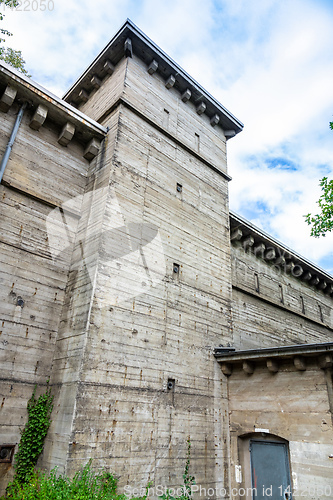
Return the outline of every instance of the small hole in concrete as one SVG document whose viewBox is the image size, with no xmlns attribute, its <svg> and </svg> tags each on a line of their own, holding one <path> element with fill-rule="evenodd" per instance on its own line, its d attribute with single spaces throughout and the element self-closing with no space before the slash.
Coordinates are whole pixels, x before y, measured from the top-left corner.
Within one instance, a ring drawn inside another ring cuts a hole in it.
<svg viewBox="0 0 333 500">
<path fill-rule="evenodd" d="M 23 301 L 22 297 L 18 297 L 17 300 L 17 305 L 21 307 L 22 309 L 24 305 L 24 299 Z"/>
<path fill-rule="evenodd" d="M 169 378 L 168 380 L 167 387 L 169 391 L 170 389 L 170 391 L 174 389 L 175 385 L 175 379 L 173 379 Z"/>
</svg>

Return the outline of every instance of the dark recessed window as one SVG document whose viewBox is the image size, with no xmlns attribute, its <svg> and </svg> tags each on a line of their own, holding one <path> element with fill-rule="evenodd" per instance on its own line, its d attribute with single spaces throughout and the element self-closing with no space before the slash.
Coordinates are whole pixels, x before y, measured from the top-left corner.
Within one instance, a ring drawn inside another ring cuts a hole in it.
<svg viewBox="0 0 333 500">
<path fill-rule="evenodd" d="M 173 273 L 175 274 L 179 274 L 179 268 L 180 268 L 179 264 L 175 263 L 173 265 Z"/>
<path fill-rule="evenodd" d="M 167 389 L 171 391 L 174 390 L 175 386 L 175 379 L 169 378 L 168 377 Z"/>
<path fill-rule="evenodd" d="M 0 463 L 10 463 L 12 462 L 15 448 L 15 445 L 0 445 Z"/>
<path fill-rule="evenodd" d="M 182 191 L 182 185 L 178 183 L 177 184 L 177 188 L 176 186 L 177 192 L 181 193 Z"/>
<path fill-rule="evenodd" d="M 256 272 L 254 275 L 255 285 L 255 289 L 257 293 L 260 293 L 259 280 L 258 274 Z"/>
<path fill-rule="evenodd" d="M 300 296 L 301 307 L 301 311 L 304 315 L 305 313 L 305 307 L 304 300 L 303 296 Z"/>
<path fill-rule="evenodd" d="M 166 109 L 164 109 L 163 117 L 163 121 L 162 126 L 167 129 L 169 126 L 169 118 L 170 114 L 168 110 Z"/>
<path fill-rule="evenodd" d="M 200 152 L 200 138 L 199 134 L 195 133 L 195 145 L 197 152 Z"/>
</svg>

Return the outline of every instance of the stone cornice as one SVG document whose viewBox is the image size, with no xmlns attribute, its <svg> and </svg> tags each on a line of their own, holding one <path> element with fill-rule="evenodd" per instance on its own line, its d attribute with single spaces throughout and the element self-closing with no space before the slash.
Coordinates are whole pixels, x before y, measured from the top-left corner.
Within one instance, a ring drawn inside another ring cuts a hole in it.
<svg viewBox="0 0 333 500">
<path fill-rule="evenodd" d="M 123 57 L 130 57 L 134 55 L 141 59 L 147 67 L 147 71 L 152 75 L 157 72 L 164 78 L 166 89 L 174 88 L 178 90 L 180 99 L 184 102 L 191 101 L 195 104 L 198 115 L 205 114 L 210 118 L 210 122 L 213 127 L 217 126 L 222 128 L 227 139 L 239 133 L 243 128 L 243 124 L 212 96 L 155 44 L 128 19 L 109 43 L 86 70 L 66 93 L 63 98 L 67 101 L 77 104 L 88 99 L 91 92 L 95 90 L 106 75 L 111 75 L 114 68 Z"/>
<path fill-rule="evenodd" d="M 243 249 L 244 251 L 253 253 L 257 258 L 262 259 L 267 263 L 279 267 L 283 272 L 303 281 L 314 287 L 329 296 L 333 296 L 333 277 L 323 270 L 298 254 L 269 235 L 235 213 L 230 212 L 230 238 L 233 245 Z"/>
<path fill-rule="evenodd" d="M 2 112 L 6 112 L 15 102 L 20 103 L 27 102 L 29 111 L 32 115 L 30 123 L 31 130 L 39 130 L 47 118 L 59 126 L 59 135 L 58 140 L 59 144 L 66 146 L 74 136 L 83 144 L 85 148 L 83 154 L 86 159 L 90 160 L 97 154 L 100 142 L 107 134 L 107 129 L 47 90 L 32 80 L 5 63 L 0 61 L 0 108 Z"/>
<path fill-rule="evenodd" d="M 308 344 L 304 344 L 253 349 L 241 351 L 237 351 L 233 348 L 221 346 L 215 349 L 214 355 L 221 366 L 223 373 L 229 377 L 232 373 L 234 365 L 241 365 L 244 372 L 250 375 L 254 372 L 256 363 L 266 363 L 267 369 L 272 373 L 277 373 L 279 370 L 279 365 L 283 362 L 292 362 L 297 371 L 305 371 L 307 367 L 307 360 L 310 358 L 315 358 L 317 362 L 318 367 L 322 369 L 331 368 L 333 363 L 333 343 Z"/>
</svg>

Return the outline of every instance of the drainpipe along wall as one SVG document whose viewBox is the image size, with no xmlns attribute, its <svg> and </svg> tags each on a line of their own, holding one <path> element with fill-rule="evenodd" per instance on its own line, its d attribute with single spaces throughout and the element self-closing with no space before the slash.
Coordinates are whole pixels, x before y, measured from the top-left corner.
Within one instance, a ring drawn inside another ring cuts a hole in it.
<svg viewBox="0 0 333 500">
<path fill-rule="evenodd" d="M 27 106 L 27 102 L 26 102 L 24 103 L 23 103 L 19 111 L 14 124 L 9 141 L 6 147 L 0 166 L 0 183 L 1 183 L 5 169 L 7 165 L 10 154 L 19 128 L 21 123 L 24 111 Z"/>
</svg>

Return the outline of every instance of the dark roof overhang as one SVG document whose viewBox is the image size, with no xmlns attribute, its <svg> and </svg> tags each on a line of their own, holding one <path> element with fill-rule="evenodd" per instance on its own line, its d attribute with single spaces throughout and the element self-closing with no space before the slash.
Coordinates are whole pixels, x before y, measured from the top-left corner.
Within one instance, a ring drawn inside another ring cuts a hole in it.
<svg viewBox="0 0 333 500">
<path fill-rule="evenodd" d="M 307 358 L 316 358 L 318 361 L 318 367 L 322 369 L 331 368 L 333 363 L 333 341 L 327 343 L 305 344 L 281 346 L 236 351 L 236 350 L 230 347 L 219 346 L 214 352 L 214 356 L 220 365 L 224 374 L 230 377 L 234 366 L 240 365 L 245 373 L 252 374 L 256 364 L 265 363 L 270 372 L 275 373 L 279 371 L 279 364 L 286 361 L 293 362 L 297 370 L 302 371 L 306 370 Z"/>
</svg>

